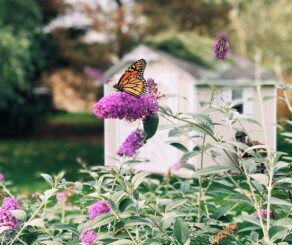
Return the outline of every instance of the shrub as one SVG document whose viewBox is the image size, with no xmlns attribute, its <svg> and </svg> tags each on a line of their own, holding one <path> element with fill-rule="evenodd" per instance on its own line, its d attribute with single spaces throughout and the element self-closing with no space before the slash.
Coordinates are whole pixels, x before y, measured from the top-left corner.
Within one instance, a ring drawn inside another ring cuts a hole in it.
<svg viewBox="0 0 292 245">
<path fill-rule="evenodd" d="M 4 194 L 12 197 L 5 199 L 0 210 L 0 231 L 9 245 L 18 242 L 26 244 L 40 243 L 45 244 L 78 244 L 82 242 L 86 244 L 227 244 L 288 244 L 292 241 L 291 228 L 292 219 L 291 214 L 291 189 L 292 179 L 288 169 L 288 163 L 283 157 L 283 153 L 272 151 L 259 143 L 249 139 L 248 143 L 240 142 L 224 142 L 221 137 L 214 133 L 214 124 L 209 113 L 215 111 L 223 115 L 231 129 L 239 119 L 231 105 L 225 104 L 220 108 L 212 106 L 212 102 L 206 105 L 204 114 L 176 114 L 166 107 L 159 107 L 159 115 L 167 118 L 172 121 L 171 135 L 177 137 L 194 133 L 203 140 L 191 150 L 177 141 L 170 143 L 175 147 L 181 150 L 183 154 L 182 159 L 163 176 L 157 176 L 135 171 L 131 164 L 138 161 L 138 150 L 154 135 L 158 125 L 158 115 L 141 115 L 144 130 L 139 130 L 139 140 L 132 140 L 132 134 L 126 144 L 136 141 L 133 154 L 122 154 L 120 168 L 98 167 L 88 167 L 81 161 L 80 180 L 76 182 L 66 181 L 62 173 L 54 177 L 42 173 L 43 177 L 51 187 L 42 194 L 35 193 L 31 196 L 18 196 L 16 201 L 9 190 L 7 180 L 1 175 L 0 183 Z M 218 149 L 223 149 L 223 153 L 233 161 L 234 167 L 218 165 L 196 169 L 189 160 L 198 154 L 202 157 L 210 152 L 215 162 Z M 186 179 L 173 176 L 180 168 L 186 168 L 193 172 L 193 178 Z M 148 91 L 158 105 L 162 97 L 156 97 L 158 90 Z M 257 173 L 257 163 L 265 164 L 264 172 Z M 206 143 L 207 136 L 214 140 L 214 144 Z M 230 157 L 230 150 L 236 154 L 236 158 Z M 231 173 L 235 169 L 237 174 Z"/>
</svg>

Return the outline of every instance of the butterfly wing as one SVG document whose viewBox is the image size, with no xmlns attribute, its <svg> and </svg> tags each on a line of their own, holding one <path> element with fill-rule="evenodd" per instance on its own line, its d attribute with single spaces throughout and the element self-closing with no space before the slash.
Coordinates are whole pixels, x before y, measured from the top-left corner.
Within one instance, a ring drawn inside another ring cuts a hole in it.
<svg viewBox="0 0 292 245">
<path fill-rule="evenodd" d="M 144 59 L 140 59 L 129 66 L 125 73 L 122 76 L 119 81 L 114 87 L 120 91 L 123 91 L 131 95 L 136 97 L 140 97 L 145 94 L 146 90 L 146 82 L 143 76 L 146 65 L 146 61 Z"/>
</svg>

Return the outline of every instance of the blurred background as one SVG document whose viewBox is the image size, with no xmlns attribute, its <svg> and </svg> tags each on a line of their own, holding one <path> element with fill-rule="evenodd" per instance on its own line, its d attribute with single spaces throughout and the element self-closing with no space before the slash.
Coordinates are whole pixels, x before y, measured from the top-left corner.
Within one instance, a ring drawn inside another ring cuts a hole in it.
<svg viewBox="0 0 292 245">
<path fill-rule="evenodd" d="M 263 61 L 266 68 L 273 70 L 275 63 L 281 63 L 284 83 L 292 83 L 292 27 L 291 23 L 292 9 L 292 1 L 286 0 L 169 0 L 0 0 L 0 171 L 20 189 L 24 192 L 32 192 L 43 189 L 45 185 L 38 175 L 43 172 L 53 174 L 65 168 L 67 177 L 73 180 L 78 179 L 78 158 L 90 165 L 103 164 L 103 122 L 95 118 L 91 111 L 95 101 L 102 96 L 103 84 L 106 80 L 104 72 L 122 57 L 138 45 L 144 43 L 156 49 L 164 51 L 174 56 L 202 66 L 209 66 L 212 55 L 212 46 L 216 36 L 222 32 L 228 35 L 232 52 L 253 60 L 256 50 L 260 48 L 263 54 Z M 289 114 L 286 104 L 278 100 L 278 122 L 286 120 Z M 278 134 L 278 150 L 290 150 Z M 288 92 L 288 96 L 292 101 L 292 96 Z"/>
</svg>

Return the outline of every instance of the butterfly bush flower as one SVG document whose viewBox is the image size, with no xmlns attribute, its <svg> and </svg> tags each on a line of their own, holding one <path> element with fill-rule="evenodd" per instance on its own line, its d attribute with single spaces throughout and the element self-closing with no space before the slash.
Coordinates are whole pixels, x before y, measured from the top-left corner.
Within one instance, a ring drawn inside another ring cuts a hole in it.
<svg viewBox="0 0 292 245">
<path fill-rule="evenodd" d="M 147 88 L 146 94 L 141 97 L 135 97 L 124 92 L 114 92 L 100 99 L 94 106 L 93 110 L 96 116 L 101 119 L 109 119 L 107 118 L 116 119 L 124 119 L 130 122 L 138 120 L 157 113 L 158 109 L 157 98 L 158 100 L 158 89 L 156 92 L 151 90 Z"/>
<path fill-rule="evenodd" d="M 2 203 L 1 209 L 6 210 L 16 210 L 20 208 L 20 206 L 18 202 L 15 198 L 8 197 L 4 198 L 4 199 Z"/>
<path fill-rule="evenodd" d="M 131 133 L 120 147 L 117 153 L 120 156 L 124 156 L 133 157 L 136 153 L 136 152 L 143 144 L 144 135 L 144 131 L 140 129 L 137 129 Z"/>
<path fill-rule="evenodd" d="M 56 195 L 56 199 L 61 202 L 65 202 L 67 199 L 67 197 L 65 193 L 63 192 L 58 192 Z"/>
<path fill-rule="evenodd" d="M 256 211 L 252 214 L 256 217 L 261 217 L 266 219 L 268 214 L 266 209 L 262 209 L 258 211 Z"/>
<path fill-rule="evenodd" d="M 90 228 L 86 228 L 79 237 L 79 240 L 83 243 L 87 245 L 91 245 L 94 244 L 95 241 L 97 236 L 95 232 L 91 229 Z"/>
<path fill-rule="evenodd" d="M 84 72 L 89 78 L 90 76 L 90 78 L 95 80 L 104 79 L 105 75 L 104 77 L 104 72 L 100 70 L 90 66 L 85 66 L 84 68 Z"/>
<path fill-rule="evenodd" d="M 3 173 L 0 172 L 0 182 L 3 182 L 4 181 L 4 177 Z"/>
<path fill-rule="evenodd" d="M 146 93 L 150 94 L 156 101 L 165 96 L 165 95 L 161 93 L 158 89 L 158 86 L 152 78 L 149 78 L 147 81 L 147 88 Z"/>
<path fill-rule="evenodd" d="M 19 223 L 17 218 L 12 215 L 9 211 L 9 210 L 0 209 L 0 227 L 7 227 L 8 230 L 13 230 L 17 229 Z"/>
<path fill-rule="evenodd" d="M 226 35 L 222 34 L 218 35 L 216 43 L 214 46 L 214 52 L 217 58 L 222 60 L 226 58 L 228 54 L 229 50 L 229 45 L 228 40 Z"/>
<path fill-rule="evenodd" d="M 88 207 L 88 212 L 90 220 L 92 220 L 98 216 L 104 213 L 106 213 L 110 212 L 110 207 L 107 201 L 104 200 L 100 200 Z"/>
</svg>

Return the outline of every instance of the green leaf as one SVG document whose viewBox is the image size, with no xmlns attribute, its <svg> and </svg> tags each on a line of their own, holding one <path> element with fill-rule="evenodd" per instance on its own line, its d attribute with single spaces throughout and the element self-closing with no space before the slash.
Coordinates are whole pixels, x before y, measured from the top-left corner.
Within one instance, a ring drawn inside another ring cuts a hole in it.
<svg viewBox="0 0 292 245">
<path fill-rule="evenodd" d="M 45 228 L 44 222 L 42 218 L 38 218 L 34 219 L 28 222 L 26 222 L 26 225 L 29 226 L 44 228 Z"/>
<path fill-rule="evenodd" d="M 270 202 L 271 204 L 278 205 L 282 206 L 282 205 L 290 207 L 292 207 L 292 204 L 284 200 L 278 198 L 272 197 L 271 196 Z"/>
<path fill-rule="evenodd" d="M 145 176 L 146 178 L 149 174 L 150 173 L 143 172 L 139 172 L 139 173 L 135 175 L 132 179 L 133 190 L 136 190 L 139 186 L 145 179 Z"/>
<path fill-rule="evenodd" d="M 54 186 L 54 182 L 52 177 L 50 175 L 43 173 L 44 174 L 40 174 L 45 180 L 47 182 L 53 187 Z"/>
<path fill-rule="evenodd" d="M 150 238 L 145 240 L 140 244 L 143 245 L 159 245 L 163 244 L 163 241 L 162 240 L 158 241 L 158 239 L 154 238 L 156 239 L 152 238 Z"/>
<path fill-rule="evenodd" d="M 133 241 L 126 239 L 120 239 L 117 241 L 115 241 L 111 243 L 107 243 L 110 245 L 129 245 L 134 244 Z"/>
<path fill-rule="evenodd" d="M 123 221 L 126 225 L 127 227 L 134 226 L 139 226 L 139 225 L 143 227 L 147 226 L 151 227 L 154 225 L 151 222 L 144 218 L 137 216 L 130 216 L 132 217 L 128 217 L 123 220 Z"/>
<path fill-rule="evenodd" d="M 194 151 L 190 152 L 186 152 L 182 157 L 182 161 L 186 161 L 199 154 L 200 154 L 200 151 Z"/>
<path fill-rule="evenodd" d="M 79 236 L 80 234 L 75 226 L 69 224 L 59 223 L 55 223 L 57 224 L 53 224 L 52 227 L 53 229 L 58 230 L 66 230 L 70 231 L 76 235 Z"/>
<path fill-rule="evenodd" d="M 230 206 L 228 205 L 226 205 L 215 209 L 213 215 L 213 216 L 215 219 L 219 219 L 227 213 L 230 208 Z"/>
<path fill-rule="evenodd" d="M 277 181 L 276 181 L 274 185 L 284 183 L 292 184 L 292 178 L 285 178 L 281 179 Z"/>
<path fill-rule="evenodd" d="M 228 167 L 217 165 L 216 166 L 212 166 L 201 169 L 202 170 L 197 171 L 197 175 L 205 175 L 216 174 L 230 170 L 230 168 Z"/>
<path fill-rule="evenodd" d="M 119 210 L 120 212 L 124 212 L 132 203 L 133 205 L 133 201 L 129 198 L 126 198 L 122 200 L 119 205 Z"/>
<path fill-rule="evenodd" d="M 190 233 L 189 229 L 187 225 L 182 219 L 178 218 L 179 219 L 176 219 L 174 226 L 174 235 L 180 245 L 184 245 L 189 239 L 190 237 Z"/>
<path fill-rule="evenodd" d="M 284 227 L 290 229 L 292 229 L 292 219 L 290 218 L 281 218 L 283 219 L 276 220 L 273 224 L 273 226 L 279 226 Z"/>
<path fill-rule="evenodd" d="M 171 143 L 169 144 L 180 150 L 184 152 L 188 152 L 188 150 L 185 146 L 180 143 L 176 142 Z"/>
<path fill-rule="evenodd" d="M 79 225 L 78 228 L 79 231 L 83 231 L 86 228 L 90 227 L 91 229 L 95 229 L 102 226 L 107 225 L 112 221 L 113 221 L 115 217 L 114 217 L 112 213 L 105 213 L 107 214 L 102 214 L 94 219 L 95 220 L 90 220 L 86 222 Z"/>
<path fill-rule="evenodd" d="M 269 231 L 270 238 L 272 242 L 274 242 L 278 240 L 283 240 L 288 234 L 288 229 L 283 227 L 275 226 L 273 226 Z"/>
<path fill-rule="evenodd" d="M 27 216 L 25 211 L 21 210 L 10 210 L 9 212 L 15 217 L 19 220 L 25 220 Z"/>
<path fill-rule="evenodd" d="M 261 227 L 259 220 L 259 219 L 252 215 L 249 215 L 245 213 L 241 215 L 236 217 L 235 220 L 237 222 L 244 222 L 244 221 L 254 224 L 259 227 Z"/>
<path fill-rule="evenodd" d="M 145 141 L 149 139 L 154 136 L 157 130 L 159 122 L 159 118 L 157 114 L 146 117 L 143 121 L 143 126 L 145 134 Z"/>
<path fill-rule="evenodd" d="M 257 182 L 262 185 L 267 186 L 268 186 L 269 179 L 267 175 L 263 174 L 253 174 L 249 176 L 251 176 L 251 178 L 252 178 Z"/>
</svg>

